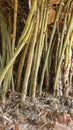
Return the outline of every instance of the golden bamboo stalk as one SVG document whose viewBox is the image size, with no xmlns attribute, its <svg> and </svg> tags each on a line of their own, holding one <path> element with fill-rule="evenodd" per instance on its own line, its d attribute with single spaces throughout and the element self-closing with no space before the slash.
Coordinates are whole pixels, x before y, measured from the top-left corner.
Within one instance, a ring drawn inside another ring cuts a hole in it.
<svg viewBox="0 0 73 130">
<path fill-rule="evenodd" d="M 39 11 L 38 9 L 36 20 L 35 29 L 34 27 L 34 32 L 32 33 L 34 33 L 31 43 L 29 52 L 28 57 L 27 65 L 24 79 L 23 83 L 23 87 L 21 96 L 21 100 L 24 101 L 27 93 L 27 90 L 29 78 L 31 71 L 32 63 L 34 54 L 34 50 L 37 38 L 38 31 L 39 23 Z"/>
<path fill-rule="evenodd" d="M 48 15 L 46 7 L 45 6 L 44 10 L 42 22 L 42 27 L 40 31 L 40 35 L 39 40 L 37 44 L 38 44 L 38 52 L 36 62 L 34 75 L 33 79 L 32 90 L 32 97 L 35 97 L 36 92 L 37 80 L 38 73 L 40 62 L 43 49 L 44 45 L 44 40 L 46 32 L 45 34 L 47 26 L 47 19 Z M 45 3 L 46 3 L 46 2 L 45 1 Z"/>
<path fill-rule="evenodd" d="M 19 64 L 17 74 L 17 89 L 19 89 L 21 77 L 24 64 L 25 64 L 25 59 L 27 54 L 28 48 L 29 50 L 29 45 L 31 41 L 31 39 L 33 35 L 33 31 L 34 25 L 33 20 L 31 24 L 32 25 L 32 29 L 30 30 L 32 30 L 28 39 L 27 43 L 24 47 L 22 52 Z"/>
<path fill-rule="evenodd" d="M 17 18 L 18 6 L 18 0 L 15 0 L 14 15 L 14 19 L 13 28 L 13 32 L 12 45 L 12 55 L 14 55 L 15 44 L 16 36 L 17 23 Z"/>
</svg>

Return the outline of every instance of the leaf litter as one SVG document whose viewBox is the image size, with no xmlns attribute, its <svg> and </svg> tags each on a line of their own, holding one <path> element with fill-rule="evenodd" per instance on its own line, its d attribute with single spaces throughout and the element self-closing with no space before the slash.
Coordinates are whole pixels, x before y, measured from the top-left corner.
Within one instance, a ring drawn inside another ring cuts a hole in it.
<svg viewBox="0 0 73 130">
<path fill-rule="evenodd" d="M 56 97 L 56 98 L 48 94 L 44 94 L 41 96 L 33 99 L 30 97 L 26 97 L 26 98 L 25 102 L 21 102 L 20 99 L 20 94 L 18 93 L 12 93 L 10 97 L 7 100 L 5 106 L 2 106 L 4 105 L 0 103 L 0 130 L 33 130 L 73 130 L 73 97 L 69 97 L 65 98 L 61 97 Z"/>
</svg>

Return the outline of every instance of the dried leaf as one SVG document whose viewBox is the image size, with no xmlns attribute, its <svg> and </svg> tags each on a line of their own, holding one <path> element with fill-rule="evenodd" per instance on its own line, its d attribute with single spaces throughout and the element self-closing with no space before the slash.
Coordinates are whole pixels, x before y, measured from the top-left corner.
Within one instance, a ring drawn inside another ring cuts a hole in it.
<svg viewBox="0 0 73 130">
<path fill-rule="evenodd" d="M 15 120 L 14 119 L 14 124 L 15 130 L 21 130 L 20 127 L 19 123 Z"/>
<path fill-rule="evenodd" d="M 0 126 L 0 130 L 3 130 L 3 126 Z"/>
<path fill-rule="evenodd" d="M 54 4 L 59 4 L 60 2 L 60 0 L 49 0 L 49 4 L 53 5 Z"/>
<path fill-rule="evenodd" d="M 71 120 L 68 114 L 66 112 L 61 115 L 58 115 L 58 119 L 59 123 L 64 124 L 69 124 Z"/>
<path fill-rule="evenodd" d="M 45 108 L 44 111 L 43 109 L 39 116 L 39 122 L 44 123 L 46 123 L 47 122 L 46 117 L 47 112 Z"/>
<path fill-rule="evenodd" d="M 48 24 L 49 24 L 53 23 L 56 15 L 56 11 L 53 9 L 51 7 L 48 11 Z"/>
<path fill-rule="evenodd" d="M 48 122 L 46 126 L 48 130 L 49 129 L 52 127 L 52 126 L 51 122 Z"/>
<path fill-rule="evenodd" d="M 0 115 L 0 123 L 3 124 L 4 124 L 4 119 L 3 115 Z"/>
</svg>

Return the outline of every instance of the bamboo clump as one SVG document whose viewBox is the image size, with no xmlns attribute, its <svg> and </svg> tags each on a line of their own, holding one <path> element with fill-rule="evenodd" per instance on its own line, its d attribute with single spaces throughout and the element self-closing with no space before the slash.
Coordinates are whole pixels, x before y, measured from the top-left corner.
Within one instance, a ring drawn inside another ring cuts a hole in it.
<svg viewBox="0 0 73 130">
<path fill-rule="evenodd" d="M 14 5 L 13 1 L 9 1 L 8 4 L 11 8 L 9 11 L 9 15 L 7 20 L 6 17 L 3 11 L 4 11 L 0 3 L 0 29 L 1 33 L 0 35 L 1 45 L 0 50 L 1 48 L 0 55 L 0 85 L 2 88 L 2 93 L 1 98 L 4 103 L 6 98 L 6 92 L 7 94 L 8 90 L 19 91 L 21 92 L 21 101 L 25 101 L 26 96 L 28 95 L 32 97 L 33 98 L 35 98 L 37 94 L 37 89 L 38 91 L 38 95 L 42 95 L 43 91 L 43 89 L 48 92 L 50 89 L 54 95 L 55 96 L 68 96 L 69 92 L 70 92 L 72 87 L 73 69 L 73 17 L 73 13 L 72 0 L 68 1 L 62 0 L 50 1 L 52 0 L 34 0 L 30 1 L 30 7 L 28 8 L 27 17 L 24 24 L 23 23 L 23 28 L 19 34 L 18 33 L 19 28 L 18 27 L 22 21 L 19 18 L 18 14 L 22 13 L 20 12 L 21 6 L 18 0 L 16 0 Z M 11 13 L 12 9 L 14 13 L 14 14 Z M 12 20 L 12 16 L 13 18 L 13 23 Z M 29 2 L 28 5 L 29 7 Z M 53 20 L 52 18 L 53 15 Z M 23 17 L 22 20 L 24 19 Z"/>
</svg>

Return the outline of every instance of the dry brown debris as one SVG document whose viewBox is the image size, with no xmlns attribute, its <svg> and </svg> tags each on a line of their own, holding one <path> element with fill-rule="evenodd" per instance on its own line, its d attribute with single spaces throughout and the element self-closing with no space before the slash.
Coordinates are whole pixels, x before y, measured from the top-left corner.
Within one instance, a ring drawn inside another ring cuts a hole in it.
<svg viewBox="0 0 73 130">
<path fill-rule="evenodd" d="M 73 104 L 72 106 L 73 99 L 72 97 L 70 98 L 65 99 L 63 98 L 60 99 L 52 97 L 51 95 L 47 94 L 47 97 L 45 94 L 45 97 L 38 97 L 37 101 L 36 99 L 33 100 L 29 97 L 27 97 L 24 103 L 22 103 L 20 102 L 20 98 L 19 94 L 15 93 L 9 98 L 8 99 L 5 108 L 2 108 L 0 105 L 0 130 L 31 130 L 49 130 L 47 129 L 56 130 L 72 130 L 73 128 Z M 69 104 L 67 103 L 68 101 L 69 99 Z"/>
</svg>

